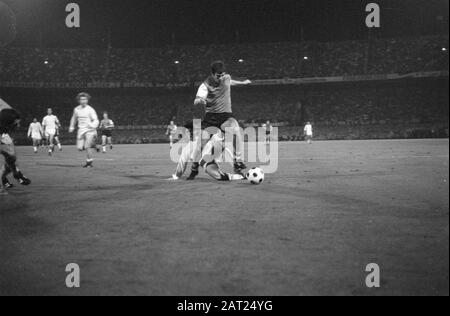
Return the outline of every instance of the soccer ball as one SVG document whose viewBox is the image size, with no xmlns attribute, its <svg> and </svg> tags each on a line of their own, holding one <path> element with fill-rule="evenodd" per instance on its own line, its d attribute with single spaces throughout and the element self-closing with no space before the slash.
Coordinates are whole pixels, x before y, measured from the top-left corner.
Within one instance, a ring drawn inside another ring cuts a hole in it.
<svg viewBox="0 0 450 316">
<path fill-rule="evenodd" d="M 261 168 L 254 167 L 248 171 L 247 175 L 246 175 L 248 180 L 251 184 L 258 185 L 262 183 L 263 183 L 265 177 L 264 172 Z"/>
</svg>

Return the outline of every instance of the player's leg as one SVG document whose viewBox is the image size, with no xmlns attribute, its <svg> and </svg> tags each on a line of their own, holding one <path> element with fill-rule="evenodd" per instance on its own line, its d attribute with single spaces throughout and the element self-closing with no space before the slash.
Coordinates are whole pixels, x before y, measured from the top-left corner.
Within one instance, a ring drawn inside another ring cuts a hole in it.
<svg viewBox="0 0 450 316">
<path fill-rule="evenodd" d="M 231 174 L 221 171 L 219 166 L 214 160 L 211 162 L 206 164 L 205 169 L 206 173 L 214 179 L 218 181 L 233 181 L 244 180 L 244 176 L 240 174 Z"/>
<path fill-rule="evenodd" d="M 235 147 L 235 161 L 234 168 L 236 173 L 242 173 L 243 170 L 247 168 L 243 161 L 242 156 L 243 151 L 244 147 L 244 138 L 241 132 L 241 129 L 239 124 L 235 118 L 229 118 L 226 122 L 222 124 L 221 129 L 226 131 L 231 129 L 236 138 Z"/>
<path fill-rule="evenodd" d="M 91 133 L 87 133 L 84 135 L 85 141 L 85 145 L 87 153 L 85 168 L 92 168 L 93 166 L 93 154 L 97 147 L 96 146 L 96 140 L 97 136 L 96 133 L 95 133 L 89 132 Z"/>
<path fill-rule="evenodd" d="M 171 133 L 169 136 L 170 146 L 171 149 L 173 146 L 173 136 Z"/>
<path fill-rule="evenodd" d="M 107 138 L 107 142 L 110 148 L 111 151 L 113 148 L 112 136 L 108 136 Z"/>
<path fill-rule="evenodd" d="M 38 152 L 38 149 L 40 140 L 35 138 L 33 138 L 33 149 L 35 154 L 39 153 Z"/>
<path fill-rule="evenodd" d="M 3 187 L 9 188 L 13 186 L 8 179 L 8 175 L 12 173 L 14 178 L 22 185 L 28 185 L 32 182 L 26 177 L 23 174 L 20 170 L 17 165 L 17 158 L 14 146 L 14 144 L 10 144 L 5 144 L 1 145 L 1 154 L 3 155 L 5 162 L 2 169 L 1 176 L 1 180 Z"/>
<path fill-rule="evenodd" d="M 59 136 L 57 135 L 55 135 L 54 140 L 60 152 L 61 150 L 62 152 L 62 147 L 61 143 L 59 139 Z"/>
<path fill-rule="evenodd" d="M 53 134 L 49 134 L 48 138 L 49 150 L 48 149 L 49 155 L 53 155 L 52 154 L 54 150 L 54 136 Z"/>
<path fill-rule="evenodd" d="M 107 140 L 107 136 L 106 135 L 102 135 L 102 149 L 103 153 L 106 153 Z"/>
</svg>

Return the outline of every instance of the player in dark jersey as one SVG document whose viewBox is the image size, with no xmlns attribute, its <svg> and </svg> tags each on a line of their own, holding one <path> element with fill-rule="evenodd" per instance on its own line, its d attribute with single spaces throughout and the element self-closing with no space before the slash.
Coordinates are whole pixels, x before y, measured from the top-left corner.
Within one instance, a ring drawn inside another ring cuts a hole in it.
<svg viewBox="0 0 450 316">
<path fill-rule="evenodd" d="M 99 127 L 101 131 L 102 135 L 102 152 L 106 154 L 106 148 L 108 144 L 111 151 L 113 149 L 112 138 L 112 132 L 115 126 L 114 123 L 109 117 L 107 112 L 103 112 L 103 119 L 100 123 Z"/>
<path fill-rule="evenodd" d="M 235 161 L 234 165 L 235 173 L 241 173 L 246 167 L 241 158 L 242 153 L 244 146 L 244 140 L 240 131 L 240 127 L 238 121 L 234 117 L 232 113 L 231 92 L 231 86 L 246 85 L 252 84 L 250 80 L 241 81 L 233 80 L 230 75 L 226 73 L 225 64 L 219 60 L 211 64 L 211 74 L 201 85 L 198 90 L 194 104 L 204 106 L 206 114 L 202 123 L 202 128 L 206 129 L 212 127 L 225 131 L 227 129 L 232 129 L 236 136 Z M 199 163 L 192 164 L 192 171 L 188 180 L 193 180 L 198 174 Z"/>
<path fill-rule="evenodd" d="M 5 162 L 1 171 L 0 194 L 6 194 L 5 190 L 14 187 L 8 180 L 8 176 L 11 172 L 14 177 L 20 184 L 25 185 L 31 184 L 30 180 L 24 176 L 17 166 L 17 158 L 14 144 L 9 134 L 11 132 L 20 124 L 20 116 L 17 111 L 10 107 L 7 103 L 0 99 L 0 153 L 4 158 Z"/>
</svg>

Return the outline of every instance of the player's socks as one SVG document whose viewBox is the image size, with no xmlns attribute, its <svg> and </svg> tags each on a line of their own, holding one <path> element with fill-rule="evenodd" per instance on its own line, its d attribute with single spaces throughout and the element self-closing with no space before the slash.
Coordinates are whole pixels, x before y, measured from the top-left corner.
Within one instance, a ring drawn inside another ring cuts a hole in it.
<svg viewBox="0 0 450 316">
<path fill-rule="evenodd" d="M 190 176 L 186 179 L 189 181 L 196 180 L 194 179 L 198 176 L 199 172 L 199 163 L 193 163 L 192 168 L 192 170 Z"/>
<path fill-rule="evenodd" d="M 38 148 L 36 147 L 32 148 L 34 149 L 34 153 L 37 154 L 38 152 Z"/>
<path fill-rule="evenodd" d="M 106 146 L 103 146 L 102 149 L 103 153 L 106 153 Z"/>
<path fill-rule="evenodd" d="M 113 150 L 113 145 L 110 145 L 110 150 Z"/>
</svg>

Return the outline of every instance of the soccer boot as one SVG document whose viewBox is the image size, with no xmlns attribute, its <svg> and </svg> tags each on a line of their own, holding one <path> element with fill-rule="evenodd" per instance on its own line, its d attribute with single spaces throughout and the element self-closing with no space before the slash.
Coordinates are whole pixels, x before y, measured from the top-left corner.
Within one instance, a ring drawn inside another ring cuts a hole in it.
<svg viewBox="0 0 450 316">
<path fill-rule="evenodd" d="M 2 180 L 2 184 L 5 189 L 9 189 L 14 187 L 14 185 L 10 182 L 9 181 L 7 178 L 3 178 Z"/>
<path fill-rule="evenodd" d="M 235 162 L 234 165 L 234 170 L 235 174 L 239 174 L 243 175 L 244 170 L 248 168 L 247 167 L 243 162 Z"/>
<path fill-rule="evenodd" d="M 14 176 L 15 179 L 22 185 L 27 186 L 31 184 L 31 180 L 26 177 L 21 173 L 23 172 L 18 171 Z"/>
</svg>

